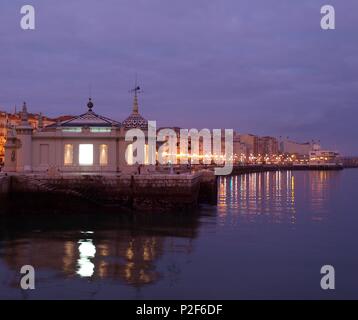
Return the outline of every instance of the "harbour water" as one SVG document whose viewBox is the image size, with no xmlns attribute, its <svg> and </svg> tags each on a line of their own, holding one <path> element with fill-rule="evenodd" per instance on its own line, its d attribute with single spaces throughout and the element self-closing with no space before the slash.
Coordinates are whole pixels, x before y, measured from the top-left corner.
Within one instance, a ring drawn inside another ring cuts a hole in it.
<svg viewBox="0 0 358 320">
<path fill-rule="evenodd" d="M 218 206 L 203 206 L 195 212 L 176 214 L 150 213 L 136 214 L 99 212 L 95 214 L 51 213 L 38 215 L 31 212 L 0 217 L 0 299 L 254 299 L 309 299 L 358 298 L 358 252 L 356 248 L 358 241 L 358 169 L 348 169 L 343 171 L 293 171 L 244 174 L 219 179 Z M 20 287 L 20 270 L 23 265 L 32 265 L 36 271 L 36 289 L 24 291 Z M 333 265 L 336 272 L 336 290 L 323 291 L 320 285 L 321 277 L 320 270 L 323 265 Z"/>
</svg>

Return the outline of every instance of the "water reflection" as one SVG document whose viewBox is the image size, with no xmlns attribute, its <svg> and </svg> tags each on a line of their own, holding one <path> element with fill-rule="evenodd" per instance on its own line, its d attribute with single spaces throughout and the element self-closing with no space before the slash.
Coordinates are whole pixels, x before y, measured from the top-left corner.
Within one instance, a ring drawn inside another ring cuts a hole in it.
<svg viewBox="0 0 358 320">
<path fill-rule="evenodd" d="M 19 271 L 21 266 L 29 264 L 36 268 L 36 290 L 26 293 L 29 297 L 56 298 L 59 291 L 64 298 L 155 298 L 245 298 L 249 288 L 253 288 L 251 294 L 264 293 L 270 295 L 273 282 L 268 281 L 264 291 L 261 285 L 267 281 L 257 277 L 262 271 L 262 265 L 269 263 L 269 267 L 265 270 L 280 288 L 295 293 L 301 282 L 288 286 L 287 278 L 281 276 L 287 273 L 287 264 L 291 261 L 291 271 L 299 276 L 292 279 L 302 279 L 301 275 L 308 261 L 327 263 L 333 245 L 343 249 L 334 251 L 337 255 L 344 254 L 346 245 L 356 243 L 355 232 L 349 239 L 345 239 L 347 227 L 354 226 L 350 219 L 343 233 L 332 234 L 332 230 L 340 231 L 332 221 L 341 217 L 342 198 L 342 194 L 354 190 L 357 179 L 346 173 L 341 184 L 342 172 L 294 172 L 288 171 L 246 174 L 220 178 L 218 182 L 218 207 L 204 206 L 197 212 L 166 214 L 132 214 L 116 213 L 78 214 L 32 215 L 28 213 L 21 215 L 0 216 L 0 291 L 0 298 L 23 298 L 19 285 Z M 350 196 L 343 200 L 349 202 L 347 206 L 353 209 L 356 205 L 356 197 Z M 311 280 L 302 284 L 301 292 L 314 283 L 309 273 L 306 278 Z M 304 264 L 303 270 L 294 269 Z"/>
<path fill-rule="evenodd" d="M 332 186 L 339 182 L 339 172 L 329 171 L 295 172 L 289 171 L 277 172 L 254 173 L 235 176 L 221 177 L 219 181 L 218 213 L 221 218 L 222 223 L 225 223 L 225 218 L 228 214 L 237 216 L 248 221 L 255 222 L 260 217 L 275 223 L 280 223 L 284 222 L 294 224 L 297 222 L 297 213 L 301 210 L 302 217 L 307 216 L 314 220 L 323 220 L 329 204 L 328 201 L 332 192 Z M 301 206 L 297 205 L 297 200 L 299 200 Z M 296 184 L 300 187 L 296 191 Z"/>
<path fill-rule="evenodd" d="M 82 277 L 90 277 L 93 275 L 95 266 L 91 261 L 91 259 L 95 257 L 96 251 L 96 249 L 91 239 L 84 239 L 86 240 L 82 240 L 78 241 L 79 245 L 78 251 L 79 250 L 80 257 L 77 262 L 78 268 L 77 272 L 76 273 L 80 275 Z"/>
<path fill-rule="evenodd" d="M 0 258 L 4 260 L 11 270 L 20 270 L 22 265 L 31 264 L 41 271 L 49 269 L 58 274 L 58 277 L 71 277 L 76 276 L 82 278 L 118 280 L 125 284 L 137 287 L 154 283 L 163 276 L 164 270 L 158 270 L 156 265 L 158 260 L 165 252 L 186 255 L 192 252 L 192 240 L 197 236 L 198 218 L 196 214 L 159 215 L 146 213 L 147 214 L 133 216 L 129 215 L 103 216 L 99 218 L 93 215 L 78 217 L 70 222 L 60 215 L 55 217 L 60 224 L 45 222 L 39 217 L 27 217 L 22 225 L 18 225 L 15 219 L 3 218 L 1 225 L 1 231 L 0 243 L 5 244 L 0 252 Z M 75 231 L 86 225 L 94 231 Z M 15 287 L 18 285 L 17 279 L 11 285 Z M 173 267 L 169 265 L 168 270 Z"/>
</svg>

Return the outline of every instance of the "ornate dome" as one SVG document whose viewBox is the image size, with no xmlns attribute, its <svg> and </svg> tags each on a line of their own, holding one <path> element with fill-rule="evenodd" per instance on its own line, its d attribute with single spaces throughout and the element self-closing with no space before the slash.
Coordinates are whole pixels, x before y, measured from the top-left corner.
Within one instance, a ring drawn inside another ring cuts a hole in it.
<svg viewBox="0 0 358 320">
<path fill-rule="evenodd" d="M 141 116 L 138 110 L 139 109 L 138 104 L 137 91 L 141 90 L 139 89 L 141 88 L 137 87 L 132 91 L 134 91 L 134 95 L 133 110 L 131 114 L 127 119 L 122 122 L 122 126 L 127 130 L 134 129 L 138 129 L 147 130 L 148 128 L 148 121 Z"/>
<path fill-rule="evenodd" d="M 144 130 L 147 130 L 148 126 L 148 121 L 142 117 L 139 113 L 135 113 L 133 112 L 127 119 L 122 122 L 122 126 L 127 130 L 136 128 Z"/>
</svg>

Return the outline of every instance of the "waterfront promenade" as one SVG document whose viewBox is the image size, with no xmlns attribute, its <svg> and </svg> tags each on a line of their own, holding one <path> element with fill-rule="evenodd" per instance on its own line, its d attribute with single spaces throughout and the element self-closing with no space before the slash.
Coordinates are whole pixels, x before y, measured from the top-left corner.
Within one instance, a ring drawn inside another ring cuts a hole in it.
<svg viewBox="0 0 358 320">
<path fill-rule="evenodd" d="M 4 204 L 0 211 L 17 211 L 22 208 L 26 210 L 33 209 L 38 211 L 51 209 L 58 210 L 81 206 L 85 211 L 103 207 L 116 209 L 120 208 L 131 211 L 185 211 L 197 208 L 199 204 L 204 203 L 217 205 L 217 179 L 213 171 L 214 167 L 205 166 L 179 167 L 170 168 L 162 167 L 155 172 L 139 174 L 123 174 L 83 173 L 77 174 L 63 173 L 55 175 L 31 173 L 27 174 L 9 173 L 0 173 L 0 196 Z M 232 175 L 271 171 L 343 170 L 342 165 L 242 165 L 233 167 Z M 21 206 L 18 206 L 19 202 L 21 199 Z"/>
</svg>

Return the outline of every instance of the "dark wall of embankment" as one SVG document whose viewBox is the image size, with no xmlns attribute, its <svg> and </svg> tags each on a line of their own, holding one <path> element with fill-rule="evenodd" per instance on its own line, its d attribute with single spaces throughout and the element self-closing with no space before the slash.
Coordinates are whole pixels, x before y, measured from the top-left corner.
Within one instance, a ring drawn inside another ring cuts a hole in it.
<svg viewBox="0 0 358 320">
<path fill-rule="evenodd" d="M 140 211 L 180 211 L 191 210 L 197 206 L 199 197 L 200 179 L 182 179 L 174 177 L 170 179 L 164 177 L 160 178 L 131 176 L 114 177 L 92 176 L 82 176 L 67 178 L 59 177 L 55 178 L 18 175 L 14 176 L 3 176 L 0 180 L 0 191 L 1 203 L 0 212 L 20 213 L 31 212 L 45 213 L 54 212 L 74 212 L 79 213 L 100 212 L 105 208 L 107 212 L 122 210 L 129 211 L 133 210 Z"/>
</svg>

